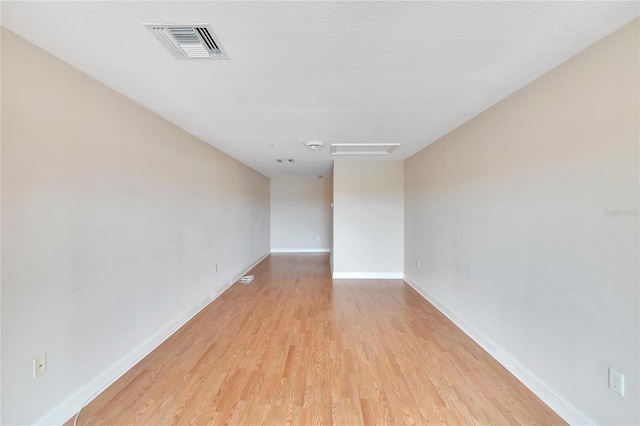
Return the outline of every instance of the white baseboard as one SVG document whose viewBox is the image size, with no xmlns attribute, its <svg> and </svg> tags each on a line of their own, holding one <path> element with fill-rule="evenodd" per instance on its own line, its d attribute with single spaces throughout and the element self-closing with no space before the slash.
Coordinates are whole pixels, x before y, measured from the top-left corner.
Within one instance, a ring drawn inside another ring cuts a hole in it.
<svg viewBox="0 0 640 426">
<path fill-rule="evenodd" d="M 227 288 L 234 284 L 234 283 L 238 281 L 238 279 L 245 275 L 252 269 L 256 266 L 271 254 L 270 252 L 267 252 L 259 258 L 249 266 L 243 269 L 244 270 L 240 273 L 235 275 L 228 283 L 228 284 Z"/>
<path fill-rule="evenodd" d="M 271 253 L 327 253 L 331 252 L 331 248 L 271 248 Z"/>
<path fill-rule="evenodd" d="M 405 275 L 404 280 L 422 296 L 455 324 L 459 328 L 494 358 L 562 418 L 571 425 L 594 425 L 593 421 L 559 395 L 545 382 L 507 351 L 454 313 L 427 292 L 413 280 Z"/>
<path fill-rule="evenodd" d="M 271 253 L 267 253 L 247 267 L 242 273 L 236 275 L 219 289 L 217 296 L 207 298 L 202 301 L 183 314 L 175 318 L 167 323 L 148 339 L 117 361 L 110 367 L 92 379 L 81 387 L 67 399 L 35 423 L 37 425 L 61 425 L 74 416 L 85 405 L 106 389 L 129 370 L 196 315 L 205 307 L 218 297 L 240 278 L 267 257 Z"/>
<path fill-rule="evenodd" d="M 403 279 L 403 272 L 333 272 L 332 277 L 334 279 Z"/>
</svg>

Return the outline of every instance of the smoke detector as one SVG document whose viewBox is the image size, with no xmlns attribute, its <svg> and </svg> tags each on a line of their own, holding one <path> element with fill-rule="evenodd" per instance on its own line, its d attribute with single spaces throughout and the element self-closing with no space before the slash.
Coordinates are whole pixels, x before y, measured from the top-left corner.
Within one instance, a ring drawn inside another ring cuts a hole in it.
<svg viewBox="0 0 640 426">
<path fill-rule="evenodd" d="M 324 147 L 325 146 L 325 142 L 319 141 L 307 141 L 309 142 L 304 142 L 303 145 L 312 150 L 317 151 Z"/>
<path fill-rule="evenodd" d="M 295 162 L 295 160 L 294 159 L 280 158 L 282 159 L 277 159 L 277 162 L 285 164 L 287 164 Z"/>
<path fill-rule="evenodd" d="M 144 24 L 147 29 L 160 41 L 175 58 L 180 59 L 197 59 L 201 58 L 212 59 L 229 59 L 226 53 L 210 28 L 208 24 Z"/>
</svg>

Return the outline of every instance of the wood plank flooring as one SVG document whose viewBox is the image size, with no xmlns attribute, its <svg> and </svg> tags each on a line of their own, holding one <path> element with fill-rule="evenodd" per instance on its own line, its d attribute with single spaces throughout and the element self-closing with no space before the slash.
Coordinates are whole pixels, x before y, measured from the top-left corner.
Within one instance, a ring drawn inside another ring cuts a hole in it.
<svg viewBox="0 0 640 426">
<path fill-rule="evenodd" d="M 291 424 L 297 425 L 416 424 L 565 424 L 560 418 L 444 316 L 401 280 L 331 280 L 327 254 L 280 255 L 274 253 L 250 272 L 257 277 L 252 284 L 236 283 L 192 320 L 83 409 L 78 419 L 78 425 L 110 425 Z"/>
</svg>

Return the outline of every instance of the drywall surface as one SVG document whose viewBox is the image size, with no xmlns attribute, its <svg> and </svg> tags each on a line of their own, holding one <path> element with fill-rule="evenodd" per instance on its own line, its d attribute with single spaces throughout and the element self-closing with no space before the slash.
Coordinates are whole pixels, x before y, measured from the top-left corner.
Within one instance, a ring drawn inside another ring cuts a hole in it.
<svg viewBox="0 0 640 426">
<path fill-rule="evenodd" d="M 271 251 L 329 251 L 331 247 L 332 193 L 332 179 L 326 178 L 271 178 Z"/>
<path fill-rule="evenodd" d="M 395 161 L 355 161 L 339 160 L 334 162 L 334 214 L 333 218 L 334 236 L 333 268 L 334 278 L 402 278 L 404 243 L 404 163 Z"/>
<path fill-rule="evenodd" d="M 84 385 L 99 376 L 173 321 L 209 300 L 212 292 L 226 287 L 230 279 L 269 251 L 269 179 L 236 161 L 8 31 L 2 29 L 2 181 L 2 424 L 31 424 L 44 417 Z M 32 359 L 46 352 L 48 372 L 36 379 L 32 379 Z"/>
<path fill-rule="evenodd" d="M 405 161 L 405 273 L 422 291 L 526 369 L 531 376 L 575 411 L 573 420 L 581 417 L 600 424 L 640 424 L 638 380 L 640 376 L 639 325 L 639 68 L 638 19 L 578 55 Z M 608 389 L 607 368 L 611 366 L 626 375 L 626 394 L 624 398 Z"/>
<path fill-rule="evenodd" d="M 0 425 L 2 422 L 2 377 L 1 373 L 2 359 L 2 335 L 1 331 L 2 309 L 2 271 L 1 267 L 2 263 L 1 248 L 2 244 L 0 243 Z M 1 175 L 2 177 L 1 168 L 1 163 L 2 165 L 1 156 L 1 134 L 0 137 L 0 212 L 2 211 L 1 182 Z M 2 223 L 0 219 L 0 242 L 2 241 Z M 1 106 L 2 102 L 0 100 L 0 128 L 1 126 Z M 1 66 L 0 68 L 0 82 L 1 80 Z M 0 56 L 0 65 L 1 63 L 1 54 Z M 1 87 L 0 90 L 1 93 Z"/>
<path fill-rule="evenodd" d="M 636 1 L 193 1 L 1 1 L 2 24 L 128 96 L 180 126 L 271 177 L 328 175 L 332 158 L 302 148 L 300 144 L 312 135 L 326 137 L 328 142 L 402 143 L 389 158 L 402 160 L 554 67 L 639 15 Z M 216 64 L 185 65 L 184 61 L 173 61 L 140 23 L 152 21 L 179 21 L 183 19 L 208 21 L 232 59 Z M 284 168 L 273 160 L 276 151 L 295 152 L 296 163 Z M 186 78 L 178 78 L 186 68 L 190 71 Z"/>
</svg>

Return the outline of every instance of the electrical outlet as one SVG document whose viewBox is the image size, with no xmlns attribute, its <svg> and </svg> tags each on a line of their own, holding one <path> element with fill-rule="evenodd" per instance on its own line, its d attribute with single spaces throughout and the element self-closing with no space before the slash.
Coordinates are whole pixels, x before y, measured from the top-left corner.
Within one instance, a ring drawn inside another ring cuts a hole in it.
<svg viewBox="0 0 640 426">
<path fill-rule="evenodd" d="M 609 388 L 618 393 L 622 396 L 624 396 L 624 375 L 609 367 Z"/>
<path fill-rule="evenodd" d="M 214 273 L 217 273 L 218 271 L 218 266 L 219 265 L 215 264 L 213 270 L 214 268 Z"/>
<path fill-rule="evenodd" d="M 38 357 L 33 360 L 33 378 L 36 378 L 46 372 L 46 354 L 42 354 L 42 355 Z"/>
<path fill-rule="evenodd" d="M 317 241 L 320 241 L 320 236 L 317 236 Z"/>
<path fill-rule="evenodd" d="M 416 260 L 416 269 L 419 269 L 420 268 L 420 264 L 419 260 Z"/>
<path fill-rule="evenodd" d="M 217 295 L 217 291 L 213 291 L 212 290 L 210 299 L 213 300 Z"/>
</svg>

